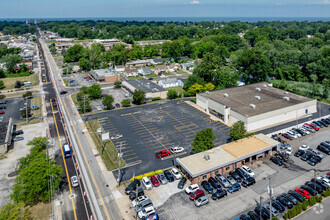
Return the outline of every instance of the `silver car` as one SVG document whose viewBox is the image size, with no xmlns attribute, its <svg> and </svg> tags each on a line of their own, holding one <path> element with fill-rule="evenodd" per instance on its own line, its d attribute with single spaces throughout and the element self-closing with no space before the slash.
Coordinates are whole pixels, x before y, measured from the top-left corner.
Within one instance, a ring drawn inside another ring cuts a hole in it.
<svg viewBox="0 0 330 220">
<path fill-rule="evenodd" d="M 236 181 L 232 176 L 228 175 L 226 178 L 231 185 L 235 184 L 236 182 Z"/>
<path fill-rule="evenodd" d="M 163 173 L 159 173 L 157 176 L 158 179 L 160 183 L 164 185 L 168 183 L 168 181 L 164 174 Z"/>
<path fill-rule="evenodd" d="M 216 174 L 216 178 L 220 183 L 222 185 L 226 188 L 227 188 L 231 185 L 230 184 L 227 179 L 223 176 L 222 177 L 219 173 L 217 176 Z"/>
<path fill-rule="evenodd" d="M 278 210 L 276 209 L 272 206 L 272 215 L 274 216 L 278 216 L 279 214 Z M 269 212 L 270 210 L 270 204 L 267 203 L 263 205 L 265 209 L 266 208 Z"/>
<path fill-rule="evenodd" d="M 77 176 L 72 176 L 71 179 L 71 183 L 73 187 L 77 187 L 79 185 Z"/>
<path fill-rule="evenodd" d="M 197 207 L 207 204 L 209 202 L 207 196 L 203 196 L 195 200 L 195 204 Z"/>
</svg>

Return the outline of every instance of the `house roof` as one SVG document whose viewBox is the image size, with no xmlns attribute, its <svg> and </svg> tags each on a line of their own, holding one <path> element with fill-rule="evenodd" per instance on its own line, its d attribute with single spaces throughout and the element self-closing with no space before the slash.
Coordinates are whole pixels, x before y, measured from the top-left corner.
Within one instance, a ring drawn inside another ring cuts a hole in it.
<svg viewBox="0 0 330 220">
<path fill-rule="evenodd" d="M 260 82 L 262 83 L 257 83 L 243 86 L 230 88 L 208 92 L 209 93 L 199 93 L 200 96 L 213 100 L 229 107 L 233 110 L 247 117 L 253 116 L 264 113 L 280 109 L 302 103 L 306 102 L 313 101 L 312 99 L 289 92 L 279 89 L 272 87 L 272 85 L 265 82 Z M 256 108 L 251 108 L 249 104 L 253 104 Z M 290 98 L 287 100 L 283 97 Z"/>
<path fill-rule="evenodd" d="M 125 73 L 136 73 L 139 71 L 136 69 L 125 69 Z"/>
<path fill-rule="evenodd" d="M 150 93 L 159 92 L 167 91 L 167 90 L 160 86 L 146 79 L 142 79 L 138 80 L 127 80 L 126 82 L 133 86 L 136 89 L 140 89 L 146 92 L 146 93 Z"/>
<path fill-rule="evenodd" d="M 125 68 L 125 65 L 119 65 L 114 68 Z"/>
<path fill-rule="evenodd" d="M 165 70 L 166 72 L 166 65 L 158 65 L 156 68 L 156 69 L 161 70 Z"/>
<path fill-rule="evenodd" d="M 91 70 L 90 72 L 96 80 L 104 79 L 104 77 L 110 76 L 119 75 L 119 73 L 111 69 L 107 69 L 109 68 L 105 69 Z"/>
<path fill-rule="evenodd" d="M 169 58 L 156 58 L 152 60 L 156 63 L 167 62 L 169 61 Z"/>
<path fill-rule="evenodd" d="M 160 82 L 164 84 L 169 84 L 176 83 L 178 80 L 175 78 L 168 78 L 161 80 L 157 83 L 161 83 Z"/>
</svg>

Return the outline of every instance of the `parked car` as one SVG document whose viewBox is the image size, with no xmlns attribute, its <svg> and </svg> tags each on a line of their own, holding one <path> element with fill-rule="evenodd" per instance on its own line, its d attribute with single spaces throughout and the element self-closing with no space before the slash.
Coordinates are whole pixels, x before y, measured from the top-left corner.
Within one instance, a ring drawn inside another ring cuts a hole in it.
<svg viewBox="0 0 330 220">
<path fill-rule="evenodd" d="M 243 179 L 248 179 L 246 178 L 251 177 L 245 173 L 247 172 L 245 172 L 240 168 L 236 168 L 236 170 L 235 170 L 238 175 Z"/>
<path fill-rule="evenodd" d="M 318 145 L 317 148 L 319 150 L 327 154 L 328 155 L 330 155 L 330 151 L 329 148 L 325 147 L 327 146 L 322 145 Z"/>
<path fill-rule="evenodd" d="M 152 189 L 152 185 L 149 179 L 147 178 L 149 177 L 143 177 L 142 180 L 143 185 L 144 185 L 147 190 L 151 190 Z"/>
<path fill-rule="evenodd" d="M 236 181 L 240 183 L 242 181 L 241 177 L 236 173 L 238 172 L 232 171 L 228 173 L 230 174 L 228 175 L 231 175 Z"/>
<path fill-rule="evenodd" d="M 137 197 L 145 195 L 144 194 L 144 192 L 143 187 L 142 189 L 141 187 L 137 189 Z"/>
<path fill-rule="evenodd" d="M 273 199 L 272 200 L 272 206 L 274 207 L 281 213 L 285 211 L 285 207 L 279 202 Z"/>
<path fill-rule="evenodd" d="M 151 176 L 150 179 L 151 182 L 154 187 L 158 187 L 160 184 L 157 178 L 155 177 L 157 176 Z"/>
<path fill-rule="evenodd" d="M 308 151 L 300 157 L 301 160 L 306 161 L 310 159 L 313 155 L 313 153 L 309 151 Z"/>
<path fill-rule="evenodd" d="M 230 193 L 237 192 L 235 191 L 240 191 L 241 189 L 241 187 L 239 183 L 237 183 L 233 184 L 233 185 L 228 187 L 227 191 Z"/>
<path fill-rule="evenodd" d="M 174 179 L 181 179 L 182 177 L 178 170 L 176 168 L 172 168 L 171 171 L 172 175 L 176 178 Z"/>
<path fill-rule="evenodd" d="M 295 157 L 299 157 L 303 155 L 305 152 L 305 151 L 298 149 L 299 150 L 295 152 L 294 155 Z"/>
<path fill-rule="evenodd" d="M 284 197 L 280 196 L 279 196 L 275 198 L 277 199 L 276 200 L 289 209 L 292 209 L 293 207 L 293 203 L 289 201 L 289 200 Z"/>
<path fill-rule="evenodd" d="M 322 177 L 318 177 L 316 178 L 322 181 L 322 182 L 330 187 L 330 183 L 328 179 Z"/>
<path fill-rule="evenodd" d="M 272 215 L 274 216 L 278 216 L 279 215 L 279 211 L 275 208 L 272 206 Z M 270 205 L 271 204 L 267 203 L 263 205 L 265 209 L 266 209 L 269 214 L 270 210 Z"/>
<path fill-rule="evenodd" d="M 304 184 L 307 186 L 317 191 L 317 193 L 322 194 L 323 190 L 324 192 L 323 188 L 316 183 L 314 182 L 308 181 Z"/>
<path fill-rule="evenodd" d="M 170 171 L 166 170 L 164 172 L 165 177 L 167 178 L 169 182 L 173 182 L 175 180 L 173 175 L 172 175 Z"/>
<path fill-rule="evenodd" d="M 254 177 L 255 175 L 253 171 L 248 167 L 245 165 L 244 164 L 241 168 L 251 177 Z"/>
<path fill-rule="evenodd" d="M 330 148 L 330 142 L 326 141 L 322 142 L 319 144 L 328 148 Z"/>
<path fill-rule="evenodd" d="M 243 187 L 247 187 L 252 185 L 255 184 L 255 179 L 252 177 L 251 177 L 247 178 L 247 179 L 242 181 L 242 183 L 241 183 Z"/>
<path fill-rule="evenodd" d="M 183 188 L 187 180 L 185 179 L 187 178 L 182 177 L 184 178 L 181 178 L 179 182 L 177 187 L 180 189 L 184 189 Z"/>
<path fill-rule="evenodd" d="M 222 186 L 226 188 L 230 186 L 230 184 L 227 179 L 223 176 L 222 177 L 219 173 L 218 175 L 217 173 L 216 178 L 220 183 Z"/>
<path fill-rule="evenodd" d="M 280 149 L 284 149 L 282 150 L 286 149 L 291 146 L 289 143 L 283 143 L 280 147 Z"/>
<path fill-rule="evenodd" d="M 323 124 L 320 123 L 316 121 L 313 121 L 312 124 L 319 127 L 319 128 L 323 128 L 324 127 Z"/>
<path fill-rule="evenodd" d="M 294 190 L 303 196 L 307 199 L 311 198 L 310 197 L 309 191 L 308 193 L 306 190 L 305 190 L 301 188 L 297 188 Z"/>
<path fill-rule="evenodd" d="M 79 184 L 77 176 L 72 176 L 71 179 L 71 184 L 73 187 L 77 187 Z"/>
<path fill-rule="evenodd" d="M 286 150 L 286 154 L 289 155 L 293 154 L 292 153 L 292 148 L 290 147 L 289 146 Z"/>
<path fill-rule="evenodd" d="M 254 220 L 260 220 L 261 219 L 259 215 L 260 214 L 258 214 L 253 211 L 250 211 L 247 213 L 250 218 Z"/>
<path fill-rule="evenodd" d="M 168 183 L 168 181 L 163 173 L 159 173 L 158 175 L 157 173 L 157 179 L 158 179 L 160 183 L 164 185 Z"/>
<path fill-rule="evenodd" d="M 276 164 L 280 166 L 284 165 L 283 164 L 282 160 L 280 158 L 276 157 L 272 157 L 274 156 L 270 157 L 270 161 L 271 161 Z"/>
<path fill-rule="evenodd" d="M 14 136 L 13 141 L 19 141 L 24 140 L 24 137 L 15 137 Z"/>
<path fill-rule="evenodd" d="M 312 128 L 317 131 L 319 130 L 319 127 L 316 126 L 312 124 L 305 123 L 304 125 L 308 126 Z"/>
<path fill-rule="evenodd" d="M 123 137 L 123 135 L 121 134 L 116 134 L 118 135 L 114 135 L 110 137 L 110 140 L 117 140 Z"/>
<path fill-rule="evenodd" d="M 269 211 L 265 208 L 260 206 L 261 205 L 257 205 L 254 210 L 254 212 L 259 214 L 260 216 L 261 214 L 262 219 L 270 219 L 270 215 Z"/>
<path fill-rule="evenodd" d="M 229 175 L 227 176 L 226 177 L 226 178 L 231 185 L 235 184 L 236 182 L 237 184 L 236 180 L 231 176 Z"/>
<path fill-rule="evenodd" d="M 220 183 L 213 177 L 210 177 L 208 180 L 208 181 L 211 185 L 211 186 L 217 190 L 223 189 L 222 188 L 222 187 Z"/>
<path fill-rule="evenodd" d="M 294 130 L 300 134 L 300 135 L 305 136 L 307 135 L 307 133 L 301 129 L 296 129 Z"/>
<path fill-rule="evenodd" d="M 300 188 L 307 191 L 310 195 L 315 196 L 317 195 L 317 191 L 308 186 L 304 185 L 301 185 Z"/>
<path fill-rule="evenodd" d="M 199 188 L 198 184 L 193 184 L 189 186 L 185 189 L 185 191 L 188 195 L 189 194 L 194 192 L 198 190 L 199 190 Z"/>
<path fill-rule="evenodd" d="M 115 107 L 118 108 L 120 108 L 120 104 L 119 103 L 115 103 Z"/>
<path fill-rule="evenodd" d="M 313 182 L 320 186 L 320 188 L 321 186 L 323 190 L 327 190 L 329 187 L 330 189 L 330 187 L 321 180 L 314 178 L 310 180 L 312 181 L 310 182 Z"/>
<path fill-rule="evenodd" d="M 306 198 L 299 193 L 295 191 L 291 190 L 290 191 L 289 189 L 288 194 L 291 195 L 299 201 L 300 203 L 304 201 L 305 199 Z"/>
<path fill-rule="evenodd" d="M 144 201 L 148 200 L 148 197 L 144 195 L 142 196 L 140 196 L 136 198 L 136 199 L 132 201 L 132 206 L 134 207 L 140 203 Z"/>
<path fill-rule="evenodd" d="M 280 158 L 281 159 L 285 162 L 289 159 L 288 155 L 282 153 L 278 151 L 275 153 L 275 156 Z"/>
<path fill-rule="evenodd" d="M 239 220 L 252 220 L 250 217 L 244 214 L 242 214 L 239 218 Z"/>
<path fill-rule="evenodd" d="M 290 140 L 293 140 L 294 139 L 291 135 L 287 133 L 283 133 L 282 136 Z"/>
<path fill-rule="evenodd" d="M 318 156 L 313 156 L 308 160 L 308 164 L 312 165 L 313 166 L 314 166 L 319 163 L 320 163 L 322 159 Z"/>
<path fill-rule="evenodd" d="M 20 135 L 24 133 L 23 130 L 17 130 L 12 134 L 15 135 Z"/>
<path fill-rule="evenodd" d="M 146 200 L 138 204 L 137 205 L 135 208 L 136 213 L 138 213 L 143 209 L 147 207 L 153 206 L 153 204 L 151 200 L 149 199 Z"/>
<path fill-rule="evenodd" d="M 328 127 L 328 124 L 321 120 L 317 121 L 325 127 Z"/>
<path fill-rule="evenodd" d="M 169 150 L 161 150 L 161 151 L 156 153 L 156 157 L 159 158 L 165 157 L 171 154 Z"/>
<path fill-rule="evenodd" d="M 303 125 L 303 128 L 312 133 L 315 133 L 316 132 L 315 129 L 312 128 L 312 127 L 305 125 Z"/>
<path fill-rule="evenodd" d="M 195 200 L 195 204 L 198 208 L 199 207 L 208 203 L 209 202 L 207 196 L 203 196 Z"/>
<path fill-rule="evenodd" d="M 301 127 L 300 130 L 301 130 L 307 134 L 307 135 L 310 134 L 310 131 L 309 131 L 303 127 Z"/>
<path fill-rule="evenodd" d="M 205 194 L 203 190 L 197 189 L 199 190 L 194 191 L 196 192 L 191 193 L 189 199 L 190 197 L 190 200 L 194 201 L 194 200 L 203 196 L 205 196 Z"/>
<path fill-rule="evenodd" d="M 131 191 L 128 196 L 129 196 L 130 201 L 134 201 L 136 199 L 136 195 L 135 191 Z"/>
<path fill-rule="evenodd" d="M 128 185 L 125 189 L 125 193 L 128 195 L 131 191 L 135 191 L 137 187 L 141 185 L 141 184 L 140 180 L 136 179 Z"/>
<path fill-rule="evenodd" d="M 293 196 L 289 194 L 285 193 L 283 193 L 282 196 L 283 197 L 287 199 L 295 205 L 297 205 L 299 201 Z"/>
<path fill-rule="evenodd" d="M 214 190 L 209 182 L 205 181 L 204 180 L 201 184 L 201 185 L 205 190 L 207 192 L 210 194 L 211 194 L 215 191 Z"/>
<path fill-rule="evenodd" d="M 212 195 L 212 199 L 215 200 L 222 198 L 225 196 L 227 196 L 227 191 L 223 189 L 219 189 L 221 190 L 216 190 Z"/>
<path fill-rule="evenodd" d="M 155 213 L 155 210 L 153 206 L 149 206 L 144 208 L 139 212 L 138 211 L 138 215 L 140 219 L 141 219 L 147 216 Z"/>
<path fill-rule="evenodd" d="M 170 150 L 172 154 L 184 152 L 184 148 L 182 147 L 173 147 L 171 148 L 170 149 Z"/>
<path fill-rule="evenodd" d="M 4 111 L 0 111 L 0 114 L 5 114 L 5 112 Z"/>
</svg>

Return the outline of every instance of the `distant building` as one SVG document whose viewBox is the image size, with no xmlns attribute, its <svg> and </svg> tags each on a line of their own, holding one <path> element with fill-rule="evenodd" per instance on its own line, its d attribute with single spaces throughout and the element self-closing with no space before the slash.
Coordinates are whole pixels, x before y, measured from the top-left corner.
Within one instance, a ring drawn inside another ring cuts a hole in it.
<svg viewBox="0 0 330 220">
<path fill-rule="evenodd" d="M 183 79 L 179 78 L 178 81 L 179 86 L 182 87 L 184 86 L 184 82 L 185 83 L 187 79 Z"/>
<path fill-rule="evenodd" d="M 189 62 L 183 63 L 181 65 L 183 70 L 193 70 L 194 68 L 195 67 L 193 62 L 191 61 L 187 61 Z"/>
<path fill-rule="evenodd" d="M 154 69 L 155 74 L 159 75 L 163 75 L 166 74 L 167 68 L 167 66 L 165 65 L 158 65 L 155 69 L 155 71 Z"/>
<path fill-rule="evenodd" d="M 96 81 L 101 82 L 111 82 L 120 81 L 120 74 L 117 72 L 111 69 L 99 69 L 97 70 L 92 70 L 91 69 L 90 74 Z"/>
<path fill-rule="evenodd" d="M 125 69 L 124 73 L 126 77 L 134 77 L 138 75 L 138 70 L 136 69 Z"/>
<path fill-rule="evenodd" d="M 150 61 L 148 60 L 137 60 L 129 62 L 128 63 L 127 61 L 126 66 L 130 68 L 132 66 L 146 66 L 150 64 Z"/>
<path fill-rule="evenodd" d="M 177 70 L 181 69 L 181 65 L 179 64 L 173 64 L 168 66 L 167 67 L 168 71 L 172 73 L 177 71 Z"/>
<path fill-rule="evenodd" d="M 152 73 L 150 69 L 148 68 L 150 67 L 140 67 L 138 68 L 137 68 L 139 75 L 144 75 L 142 76 L 147 75 L 148 75 Z"/>
<path fill-rule="evenodd" d="M 66 50 L 75 45 L 72 43 L 62 43 L 64 44 L 60 43 L 62 44 L 56 44 L 55 46 L 57 53 L 62 53 L 63 50 Z"/>
<path fill-rule="evenodd" d="M 8 150 L 8 148 L 11 144 L 12 140 L 13 126 L 13 122 L 11 117 L 9 120 L 10 121 L 4 121 L 0 122 L 0 155 L 6 153 Z"/>
<path fill-rule="evenodd" d="M 119 72 L 124 72 L 125 70 L 125 66 L 123 65 L 118 65 L 120 66 L 115 66 L 115 70 Z"/>
<path fill-rule="evenodd" d="M 34 25 L 42 23 L 46 23 L 46 20 L 42 20 L 40 19 L 38 20 L 32 19 L 28 20 L 26 20 L 26 24 L 29 25 Z"/>
<path fill-rule="evenodd" d="M 158 85 L 163 87 L 164 88 L 176 87 L 179 86 L 179 80 L 175 78 L 168 78 L 158 81 Z"/>
<path fill-rule="evenodd" d="M 137 44 L 138 45 L 143 47 L 149 45 L 160 45 L 164 43 L 165 42 L 171 41 L 169 40 L 150 40 L 148 41 L 138 41 Z"/>
<path fill-rule="evenodd" d="M 152 64 L 157 65 L 163 63 L 169 62 L 171 60 L 168 58 L 154 58 L 156 59 L 152 59 L 151 62 Z"/>
<path fill-rule="evenodd" d="M 167 90 L 152 82 L 146 79 L 142 79 L 138 80 L 128 80 L 123 82 L 122 85 L 128 90 L 133 93 L 136 89 L 140 89 L 146 92 L 146 99 L 151 99 L 157 97 L 163 98 L 163 99 L 167 98 Z"/>
</svg>

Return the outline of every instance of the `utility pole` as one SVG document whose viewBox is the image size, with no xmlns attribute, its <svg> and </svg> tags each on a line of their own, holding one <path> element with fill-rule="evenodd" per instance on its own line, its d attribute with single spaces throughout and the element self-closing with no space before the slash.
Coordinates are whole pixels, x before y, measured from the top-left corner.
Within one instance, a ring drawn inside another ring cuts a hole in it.
<svg viewBox="0 0 330 220">
<path fill-rule="evenodd" d="M 121 170 L 121 161 L 122 155 L 121 151 L 122 145 L 124 142 L 122 141 L 120 142 L 119 143 L 119 151 L 118 155 L 119 165 L 118 173 L 118 177 L 117 181 L 120 187 Z"/>
<path fill-rule="evenodd" d="M 260 214 L 259 212 L 260 217 L 263 215 L 261 214 L 262 212 L 262 198 L 264 197 L 260 196 Z"/>
<path fill-rule="evenodd" d="M 272 219 L 272 202 L 273 188 L 271 188 L 271 178 L 269 177 L 268 176 L 269 180 L 269 187 L 268 185 L 267 189 L 270 199 L 270 220 Z"/>
<path fill-rule="evenodd" d="M 83 96 L 84 106 L 84 115 L 85 113 L 86 103 L 87 95 L 85 95 Z"/>
<path fill-rule="evenodd" d="M 25 98 L 25 103 L 26 117 L 26 124 L 28 121 L 28 111 L 27 98 Z"/>
</svg>

